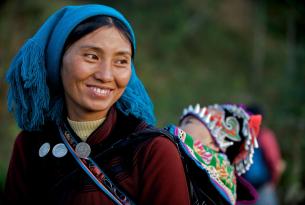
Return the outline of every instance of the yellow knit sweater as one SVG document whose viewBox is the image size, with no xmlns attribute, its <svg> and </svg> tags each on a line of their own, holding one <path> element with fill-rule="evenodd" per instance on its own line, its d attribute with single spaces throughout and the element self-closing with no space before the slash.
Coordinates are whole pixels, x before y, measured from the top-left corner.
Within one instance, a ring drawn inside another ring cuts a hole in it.
<svg viewBox="0 0 305 205">
<path fill-rule="evenodd" d="M 87 139 L 94 130 L 98 127 L 104 122 L 105 118 L 99 119 L 100 120 L 90 121 L 84 121 L 80 122 L 78 121 L 74 121 L 68 118 L 67 119 L 71 127 L 78 136 L 84 141 L 88 140 Z"/>
</svg>

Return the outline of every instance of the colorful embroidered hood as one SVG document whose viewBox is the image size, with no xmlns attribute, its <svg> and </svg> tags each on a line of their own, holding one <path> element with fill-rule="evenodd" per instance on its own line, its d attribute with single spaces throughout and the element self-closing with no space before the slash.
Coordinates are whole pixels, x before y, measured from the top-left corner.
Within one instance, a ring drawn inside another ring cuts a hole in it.
<svg viewBox="0 0 305 205">
<path fill-rule="evenodd" d="M 63 92 L 60 75 L 60 70 L 64 44 L 71 31 L 80 23 L 90 17 L 100 15 L 110 16 L 118 19 L 127 27 L 131 35 L 134 53 L 136 49 L 136 43 L 134 34 L 132 28 L 129 23 L 121 13 L 110 7 L 94 4 L 74 6 L 66 6 L 56 12 L 48 18 L 33 37 L 26 41 L 13 60 L 8 71 L 6 78 L 9 84 L 8 99 L 8 106 L 10 111 L 14 112 L 19 127 L 27 131 L 38 130 L 43 126 L 46 121 L 50 121 L 60 122 L 62 118 L 63 104 Z M 130 114 L 145 121 L 149 124 L 154 124 L 155 120 L 152 103 L 143 85 L 136 74 L 133 62 L 132 64 L 132 75 L 126 90 L 116 104 L 116 107 L 122 111 L 126 116 Z"/>
<path fill-rule="evenodd" d="M 184 109 L 183 113 L 180 119 L 180 123 L 186 116 L 192 115 L 201 121 L 209 130 L 212 137 L 222 152 L 226 154 L 232 164 L 235 168 L 238 175 L 245 173 L 250 167 L 253 161 L 254 148 L 258 146 L 257 139 L 261 122 L 261 115 L 252 115 L 249 113 L 241 106 L 230 104 L 226 104 L 220 105 L 216 104 L 201 108 L 199 104 L 194 107 L 190 105 L 188 108 Z"/>
</svg>

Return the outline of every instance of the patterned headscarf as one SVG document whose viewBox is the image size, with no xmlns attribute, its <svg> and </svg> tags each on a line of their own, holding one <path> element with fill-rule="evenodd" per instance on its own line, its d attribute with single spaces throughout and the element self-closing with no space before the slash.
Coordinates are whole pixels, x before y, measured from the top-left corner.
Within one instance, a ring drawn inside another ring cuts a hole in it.
<svg viewBox="0 0 305 205">
<path fill-rule="evenodd" d="M 6 77 L 9 84 L 8 101 L 8 106 L 10 111 L 14 112 L 18 124 L 20 128 L 29 131 L 38 130 L 44 125 L 46 121 L 53 121 L 57 123 L 62 120 L 62 113 L 64 105 L 63 94 L 59 95 L 53 93 L 62 92 L 60 73 L 61 61 L 65 42 L 73 29 L 81 22 L 93 16 L 102 15 L 113 17 L 121 21 L 128 29 L 131 35 L 131 39 L 134 52 L 136 51 L 136 43 L 134 33 L 129 23 L 121 13 L 110 7 L 102 5 L 92 4 L 87 5 L 75 6 L 67 6 L 62 8 L 49 17 L 33 37 L 27 40 L 15 57 L 12 62 Z M 142 83 L 138 78 L 136 74 L 134 65 L 132 62 L 132 72 L 130 80 L 125 91 L 121 97 L 116 103 L 116 107 L 126 115 L 132 115 L 147 122 L 149 124 L 155 124 L 155 117 L 153 111 L 153 105 Z"/>
</svg>

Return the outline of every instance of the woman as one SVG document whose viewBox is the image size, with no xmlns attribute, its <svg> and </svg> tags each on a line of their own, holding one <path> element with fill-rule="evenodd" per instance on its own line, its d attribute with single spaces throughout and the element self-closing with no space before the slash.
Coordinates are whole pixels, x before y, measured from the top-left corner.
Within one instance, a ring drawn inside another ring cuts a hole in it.
<svg viewBox="0 0 305 205">
<path fill-rule="evenodd" d="M 54 13 L 42 26 L 34 36 L 26 42 L 14 59 L 6 78 L 10 84 L 9 97 L 9 107 L 14 113 L 19 126 L 23 130 L 16 139 L 6 181 L 5 192 L 8 204 L 19 204 L 27 202 L 34 204 L 146 204 L 189 204 L 188 188 L 183 166 L 176 146 L 170 140 L 160 136 L 135 145 L 103 156 L 103 152 L 108 149 L 110 144 L 124 138 L 154 123 L 154 117 L 151 102 L 141 82 L 136 75 L 133 63 L 135 52 L 135 38 L 131 27 L 122 14 L 112 8 L 101 5 L 85 5 L 81 6 L 67 6 Z"/>
</svg>

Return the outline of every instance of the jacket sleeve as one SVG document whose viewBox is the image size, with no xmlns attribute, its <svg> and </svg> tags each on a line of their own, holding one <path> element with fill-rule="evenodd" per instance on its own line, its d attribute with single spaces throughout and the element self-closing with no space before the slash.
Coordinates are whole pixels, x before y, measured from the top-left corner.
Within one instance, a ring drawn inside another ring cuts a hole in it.
<svg viewBox="0 0 305 205">
<path fill-rule="evenodd" d="M 190 204 L 189 194 L 188 189 L 187 181 L 184 170 L 184 167 L 176 146 L 175 144 L 168 139 L 160 136 L 153 139 L 146 145 L 142 148 L 141 153 L 138 153 L 139 157 L 143 157 L 142 160 L 141 173 L 142 171 L 140 182 L 142 185 L 142 189 L 140 195 L 140 199 L 139 204 L 152 205 L 186 205 Z"/>
<path fill-rule="evenodd" d="M 27 177 L 26 177 L 29 172 L 27 169 L 28 165 L 28 161 L 27 154 L 24 149 L 24 145 L 22 137 L 23 137 L 23 133 L 19 134 L 15 141 L 13 150 L 9 165 L 5 184 L 4 193 L 5 202 L 8 204 L 13 204 L 11 205 L 25 203 L 28 196 L 28 186 L 30 183 Z"/>
</svg>

